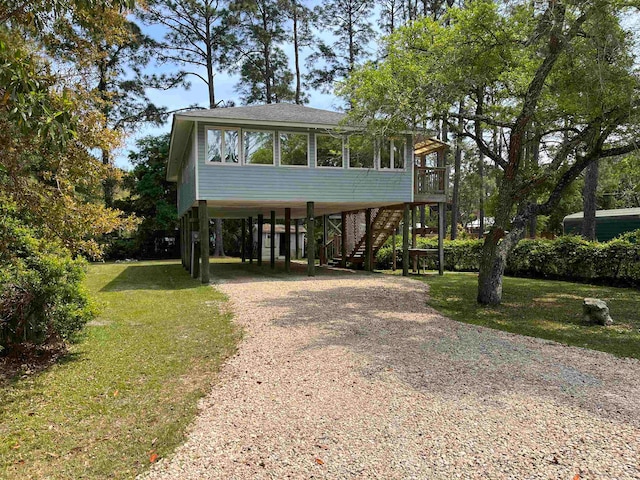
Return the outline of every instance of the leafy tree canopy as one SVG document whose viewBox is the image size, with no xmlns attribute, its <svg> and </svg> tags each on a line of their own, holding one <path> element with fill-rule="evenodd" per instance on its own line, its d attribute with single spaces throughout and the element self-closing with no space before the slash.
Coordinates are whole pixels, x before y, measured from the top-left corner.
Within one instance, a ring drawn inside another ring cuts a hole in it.
<svg viewBox="0 0 640 480">
<path fill-rule="evenodd" d="M 462 8 L 451 8 L 440 21 L 423 17 L 386 38 L 386 58 L 377 64 L 369 64 L 355 73 L 341 90 L 353 105 L 350 119 L 367 124 L 380 133 L 406 127 L 430 127 L 443 118 L 449 119 L 449 129 L 474 141 L 478 149 L 501 169 L 495 208 L 496 222 L 486 240 L 480 277 L 478 299 L 483 303 L 500 303 L 505 257 L 520 238 L 530 216 L 551 214 L 568 187 L 591 162 L 635 151 L 639 126 L 639 84 L 633 52 L 634 36 L 620 21 L 625 12 L 638 7 L 637 3 L 600 0 L 585 2 L 570 0 L 536 4 L 522 1 L 500 4 L 485 0 L 474 0 Z M 533 165 L 526 161 L 526 150 L 534 146 L 540 149 L 540 163 Z M 498 146 L 492 144 L 484 133 L 501 129 L 503 137 Z"/>
</svg>

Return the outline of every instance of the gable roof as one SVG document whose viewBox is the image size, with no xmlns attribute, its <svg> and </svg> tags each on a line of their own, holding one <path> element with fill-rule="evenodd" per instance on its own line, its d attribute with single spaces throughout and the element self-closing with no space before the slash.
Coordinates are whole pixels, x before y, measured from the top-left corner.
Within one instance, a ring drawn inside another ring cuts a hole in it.
<svg viewBox="0 0 640 480">
<path fill-rule="evenodd" d="M 290 125 L 295 124 L 302 126 L 338 126 L 345 117 L 344 113 L 318 109 L 301 105 L 284 103 L 271 104 L 199 110 L 179 114 L 175 116 L 196 119 L 223 121 L 227 120 L 249 121 L 273 124 L 281 123 Z"/>
</svg>

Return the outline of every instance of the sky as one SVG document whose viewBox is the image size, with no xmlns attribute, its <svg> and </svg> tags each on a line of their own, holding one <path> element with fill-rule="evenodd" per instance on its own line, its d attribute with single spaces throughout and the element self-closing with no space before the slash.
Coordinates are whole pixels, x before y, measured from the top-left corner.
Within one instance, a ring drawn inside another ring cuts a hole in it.
<svg viewBox="0 0 640 480">
<path fill-rule="evenodd" d="M 170 111 L 187 107 L 195 104 L 204 108 L 208 108 L 208 93 L 206 84 L 194 76 L 189 76 L 191 86 L 188 90 L 182 87 L 166 91 L 148 90 L 147 93 L 151 101 L 158 106 L 164 106 Z M 149 135 L 158 135 L 170 132 L 171 126 L 171 116 L 164 126 L 158 127 L 143 124 L 125 138 L 123 146 L 115 154 L 115 162 L 117 166 L 126 170 L 131 168 L 128 158 L 129 152 L 136 149 L 136 140 Z M 236 86 L 239 80 L 239 75 L 217 72 L 215 79 L 216 100 L 234 101 L 237 106 L 241 105 Z M 339 110 L 342 104 L 341 100 L 333 95 L 310 89 L 305 91 L 310 96 L 308 106 L 316 108 L 331 110 Z M 149 74 L 176 71 L 183 67 L 176 65 L 156 65 L 150 64 L 146 72 Z M 143 31 L 148 35 L 158 40 L 162 40 L 165 30 L 161 26 L 143 27 Z M 293 45 L 286 44 L 281 46 L 289 59 L 291 72 L 295 71 L 293 63 Z M 304 59 L 313 52 L 308 48 L 303 48 L 301 54 L 301 63 L 304 70 Z M 329 44 L 332 40 L 329 34 L 323 33 L 321 38 Z M 371 16 L 373 24 L 377 18 L 377 11 Z M 372 54 L 375 47 L 372 41 L 369 49 Z M 206 72 L 202 69 L 196 71 L 206 76 Z M 320 32 L 315 32 L 318 36 Z"/>
</svg>

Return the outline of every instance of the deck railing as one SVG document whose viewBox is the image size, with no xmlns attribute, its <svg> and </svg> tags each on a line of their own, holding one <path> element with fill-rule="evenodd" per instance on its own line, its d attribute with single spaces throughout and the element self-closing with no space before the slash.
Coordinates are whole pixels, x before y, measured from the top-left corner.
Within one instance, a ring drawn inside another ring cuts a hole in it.
<svg viewBox="0 0 640 480">
<path fill-rule="evenodd" d="M 414 173 L 414 193 L 417 195 L 440 194 L 446 194 L 447 176 L 447 167 L 417 167 L 416 165 Z"/>
</svg>

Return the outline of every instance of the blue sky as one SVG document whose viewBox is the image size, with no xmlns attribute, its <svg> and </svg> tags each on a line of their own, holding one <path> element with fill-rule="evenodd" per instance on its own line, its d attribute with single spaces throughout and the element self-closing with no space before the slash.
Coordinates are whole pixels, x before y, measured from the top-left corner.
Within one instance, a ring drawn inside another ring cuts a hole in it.
<svg viewBox="0 0 640 480">
<path fill-rule="evenodd" d="M 194 76 L 190 76 L 191 87 L 187 90 L 183 88 L 178 88 L 167 91 L 148 90 L 149 98 L 157 105 L 166 107 L 169 111 L 187 107 L 194 104 L 204 107 L 208 107 L 208 98 L 207 87 L 201 80 Z M 125 139 L 123 147 L 118 150 L 115 155 L 115 162 L 118 167 L 129 170 L 128 152 L 135 149 L 136 140 L 148 135 L 157 135 L 171 131 L 171 118 L 163 127 L 155 127 L 142 125 L 134 132 L 129 134 Z M 216 100 L 232 100 L 237 105 L 241 105 L 236 87 L 240 76 L 221 72 L 217 72 L 215 79 Z M 342 106 L 341 100 L 331 94 L 324 94 L 316 90 L 305 90 L 310 98 L 308 106 L 323 109 L 336 110 Z M 160 73 L 180 70 L 181 66 L 169 65 L 150 65 L 147 73 Z M 146 34 L 161 40 L 164 30 L 160 27 L 143 27 Z M 291 71 L 294 72 L 293 57 L 293 46 L 286 44 L 281 46 L 289 58 Z M 308 47 L 301 51 L 301 64 L 304 70 L 304 64 L 306 57 L 312 53 Z M 332 40 L 328 34 L 323 33 L 322 37 L 324 41 L 330 43 Z M 374 24 L 379 15 L 375 11 L 371 18 Z M 201 71 L 195 70 L 206 77 L 206 73 L 202 67 Z M 372 41 L 370 53 L 374 52 L 375 46 Z"/>
</svg>

